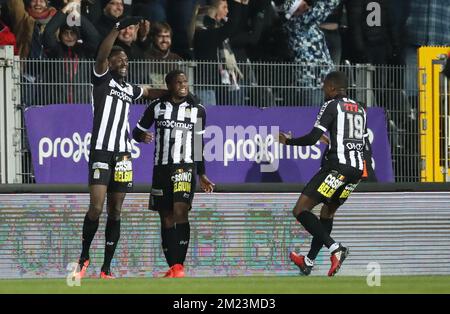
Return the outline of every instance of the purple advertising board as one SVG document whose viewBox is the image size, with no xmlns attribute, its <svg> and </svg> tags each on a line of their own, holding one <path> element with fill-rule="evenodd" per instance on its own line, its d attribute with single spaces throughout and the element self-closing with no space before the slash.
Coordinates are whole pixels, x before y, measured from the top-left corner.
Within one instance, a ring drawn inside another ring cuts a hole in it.
<svg viewBox="0 0 450 314">
<path fill-rule="evenodd" d="M 319 169 L 325 146 L 321 144 L 304 147 L 296 147 L 281 145 L 273 139 L 279 131 L 290 131 L 297 137 L 309 132 L 314 124 L 319 107 L 278 107 L 261 109 L 252 107 L 224 106 L 211 106 L 206 109 L 207 114 L 204 153 L 208 177 L 217 183 L 275 182 L 298 183 L 306 183 Z M 36 181 L 43 184 L 72 183 L 88 183 L 88 162 L 93 113 L 90 105 L 73 105 L 65 104 L 39 107 L 29 107 L 25 112 L 25 120 Z M 379 182 L 393 182 L 392 164 L 384 111 L 380 108 L 368 108 L 368 126 L 373 153 L 374 169 Z M 134 182 L 151 184 L 154 144 L 138 144 L 132 140 L 132 151 L 134 176 Z M 130 111 L 130 128 L 133 129 L 144 110 L 145 105 L 134 105 Z"/>
</svg>

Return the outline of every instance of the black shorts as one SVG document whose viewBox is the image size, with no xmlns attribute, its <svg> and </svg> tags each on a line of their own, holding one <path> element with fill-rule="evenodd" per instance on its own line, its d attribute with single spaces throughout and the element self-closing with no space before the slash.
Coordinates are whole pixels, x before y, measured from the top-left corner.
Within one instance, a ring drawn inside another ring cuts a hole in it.
<svg viewBox="0 0 450 314">
<path fill-rule="evenodd" d="M 149 209 L 158 211 L 161 210 L 173 210 L 173 204 L 176 202 L 182 202 L 188 204 L 191 208 L 196 186 L 196 169 L 195 164 L 174 164 L 176 165 L 158 166 L 153 167 L 153 175 L 151 195 L 150 196 Z"/>
<path fill-rule="evenodd" d="M 339 206 L 343 204 L 359 183 L 362 175 L 362 171 L 352 167 L 340 165 L 334 166 L 324 165 L 319 171 L 309 182 L 305 187 L 302 193 L 319 203 L 330 204 L 334 204 Z"/>
<path fill-rule="evenodd" d="M 104 151 L 94 150 L 90 152 L 89 161 L 89 185 L 107 185 L 107 192 L 131 192 L 133 185 L 133 176 L 131 155 L 129 152 L 117 153 Z"/>
</svg>

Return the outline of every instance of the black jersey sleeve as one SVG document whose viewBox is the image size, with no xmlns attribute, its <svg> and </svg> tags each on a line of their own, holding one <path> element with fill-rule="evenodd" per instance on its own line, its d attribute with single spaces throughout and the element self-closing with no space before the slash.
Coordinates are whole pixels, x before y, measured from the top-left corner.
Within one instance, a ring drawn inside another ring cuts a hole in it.
<svg viewBox="0 0 450 314">
<path fill-rule="evenodd" d="M 323 133 L 324 133 L 321 129 L 314 127 L 309 134 L 306 135 L 298 138 L 291 139 L 287 139 L 286 142 L 287 145 L 300 146 L 307 146 L 314 145 L 320 138 Z"/>
<path fill-rule="evenodd" d="M 333 101 L 326 102 L 321 108 L 318 114 L 314 127 L 319 129 L 325 132 L 327 131 L 336 117 L 337 115 L 337 109 L 338 101 L 332 100 Z"/>
<path fill-rule="evenodd" d="M 137 100 L 141 98 L 143 94 L 144 91 L 142 87 L 137 85 L 132 85 L 133 91 L 133 100 Z"/>
<path fill-rule="evenodd" d="M 154 122 L 154 112 L 155 102 L 153 102 L 147 107 L 142 116 L 138 122 L 132 133 L 133 139 L 134 139 L 138 142 L 142 142 L 141 137 L 143 133 L 147 132 L 147 130 L 151 127 Z"/>
<path fill-rule="evenodd" d="M 93 69 L 92 77 L 91 81 L 94 86 L 97 86 L 102 84 L 107 81 L 108 81 L 112 78 L 109 68 L 103 73 L 96 73 L 95 68 L 94 66 Z"/>
<path fill-rule="evenodd" d="M 203 136 L 205 132 L 206 120 L 206 112 L 204 106 L 198 105 L 198 113 L 197 122 L 198 126 L 195 127 L 194 144 L 195 149 L 194 156 L 197 168 L 198 175 L 202 175 L 206 173 L 203 150 L 204 145 L 204 141 Z"/>
</svg>

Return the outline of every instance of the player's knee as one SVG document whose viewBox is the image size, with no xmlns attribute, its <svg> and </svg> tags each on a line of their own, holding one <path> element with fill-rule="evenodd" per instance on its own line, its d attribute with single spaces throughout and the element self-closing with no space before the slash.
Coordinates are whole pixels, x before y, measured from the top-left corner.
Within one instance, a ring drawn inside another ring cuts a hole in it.
<svg viewBox="0 0 450 314">
<path fill-rule="evenodd" d="M 97 220 L 100 216 L 103 210 L 103 206 L 99 204 L 90 204 L 88 214 L 89 219 L 92 221 L 93 221 Z"/>
<path fill-rule="evenodd" d="M 110 210 L 108 213 L 108 218 L 116 221 L 120 220 L 121 216 L 121 211 L 119 210 Z"/>
<path fill-rule="evenodd" d="M 292 213 L 293 213 L 293 216 L 296 217 L 302 212 L 304 211 L 308 211 L 309 209 L 305 207 L 295 206 Z"/>
<path fill-rule="evenodd" d="M 174 222 L 177 223 L 184 223 L 188 222 L 188 218 L 189 206 L 188 204 L 182 204 L 175 206 L 174 207 Z"/>
<path fill-rule="evenodd" d="M 159 212 L 160 216 L 161 226 L 165 229 L 172 228 L 174 225 L 174 221 L 173 212 L 161 211 Z"/>
</svg>

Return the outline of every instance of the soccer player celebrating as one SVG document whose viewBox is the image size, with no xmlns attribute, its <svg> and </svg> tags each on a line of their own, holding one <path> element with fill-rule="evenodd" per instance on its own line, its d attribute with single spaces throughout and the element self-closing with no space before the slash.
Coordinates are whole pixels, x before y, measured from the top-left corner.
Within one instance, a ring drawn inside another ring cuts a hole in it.
<svg viewBox="0 0 450 314">
<path fill-rule="evenodd" d="M 84 219 L 82 242 L 82 250 L 79 262 L 80 270 L 77 275 L 83 278 L 90 263 L 89 248 L 97 230 L 104 203 L 107 197 L 107 211 L 108 215 L 105 233 L 105 247 L 104 262 L 101 270 L 100 279 L 113 279 L 110 266 L 120 235 L 120 216 L 122 206 L 126 193 L 130 191 L 133 185 L 131 153 L 131 145 L 129 137 L 129 109 L 132 102 L 142 97 L 153 99 L 157 98 L 166 93 L 164 90 L 154 90 L 147 86 L 132 85 L 124 81 L 128 73 L 128 58 L 122 47 L 112 46 L 121 29 L 140 23 L 140 18 L 130 17 L 119 21 L 103 41 L 99 48 L 94 68 L 92 81 L 93 87 L 93 109 L 94 113 L 92 135 L 90 146 L 89 169 L 89 182 L 90 202 L 89 209 Z"/>
<path fill-rule="evenodd" d="M 133 138 L 139 142 L 149 143 L 153 135 L 147 131 L 154 123 L 156 133 L 152 189 L 149 206 L 151 210 L 158 211 L 161 221 L 161 233 L 163 253 L 170 268 L 164 276 L 170 278 L 185 277 L 184 265 L 190 238 L 190 226 L 187 213 L 190 211 L 196 184 L 196 174 L 198 174 L 201 187 L 205 192 L 213 192 L 214 184 L 206 177 L 203 154 L 203 137 L 206 115 L 205 108 L 189 94 L 188 80 L 186 74 L 179 70 L 174 70 L 166 75 L 165 80 L 168 89 L 169 95 L 153 102 L 149 105 L 133 131 Z"/>
<path fill-rule="evenodd" d="M 366 112 L 362 105 L 352 100 L 347 97 L 347 79 L 345 74 L 341 72 L 331 72 L 325 78 L 323 88 L 326 102 L 321 108 L 313 128 L 309 134 L 293 139 L 289 134 L 279 133 L 279 141 L 285 145 L 306 146 L 313 145 L 319 140 L 328 144 L 328 149 L 324 157 L 323 163 L 321 168 L 305 187 L 293 210 L 293 214 L 296 218 L 313 237 L 310 250 L 307 256 L 299 255 L 294 252 L 290 252 L 290 258 L 299 268 L 304 275 L 309 275 L 313 267 L 315 258 L 324 244 L 331 254 L 331 267 L 327 276 L 335 275 L 348 255 L 349 250 L 333 240 L 330 235 L 336 210 L 344 203 L 360 181 L 363 171 L 363 150 L 368 133 L 366 127 Z M 323 203 L 320 214 L 320 221 L 311 211 L 318 203 Z M 328 131 L 330 138 L 323 134 Z"/>
</svg>

